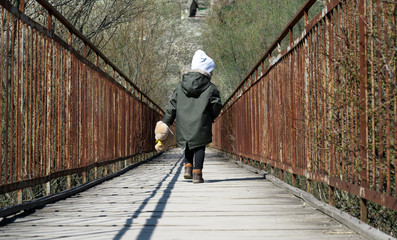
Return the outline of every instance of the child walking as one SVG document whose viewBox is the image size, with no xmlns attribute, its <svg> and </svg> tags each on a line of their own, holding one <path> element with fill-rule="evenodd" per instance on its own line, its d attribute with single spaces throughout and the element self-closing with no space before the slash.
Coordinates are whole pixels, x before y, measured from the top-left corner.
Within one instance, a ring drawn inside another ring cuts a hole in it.
<svg viewBox="0 0 397 240">
<path fill-rule="evenodd" d="M 182 81 L 179 82 L 176 89 L 173 94 L 162 121 L 168 126 L 172 125 L 175 120 L 177 146 L 185 149 L 185 170 L 184 179 L 193 179 L 193 183 L 204 183 L 202 172 L 205 154 L 205 146 L 212 141 L 212 124 L 214 120 L 219 114 L 222 107 L 222 104 L 219 92 L 214 84 L 210 81 L 212 76 L 212 72 L 215 68 L 215 64 L 213 60 L 207 56 L 205 52 L 201 50 L 197 50 L 192 58 L 191 70 L 183 74 Z"/>
</svg>

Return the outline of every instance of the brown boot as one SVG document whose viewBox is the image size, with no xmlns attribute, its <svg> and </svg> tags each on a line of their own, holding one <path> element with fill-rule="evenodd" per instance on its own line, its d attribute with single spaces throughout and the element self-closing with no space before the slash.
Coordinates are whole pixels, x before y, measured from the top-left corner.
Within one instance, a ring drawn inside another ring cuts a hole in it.
<svg viewBox="0 0 397 240">
<path fill-rule="evenodd" d="M 204 181 L 203 177 L 202 176 L 202 170 L 198 169 L 194 169 L 193 172 L 193 183 L 203 183 Z"/>
<path fill-rule="evenodd" d="M 184 178 L 187 179 L 192 179 L 192 172 L 193 168 L 192 164 L 188 163 L 185 164 L 185 169 Z"/>
</svg>

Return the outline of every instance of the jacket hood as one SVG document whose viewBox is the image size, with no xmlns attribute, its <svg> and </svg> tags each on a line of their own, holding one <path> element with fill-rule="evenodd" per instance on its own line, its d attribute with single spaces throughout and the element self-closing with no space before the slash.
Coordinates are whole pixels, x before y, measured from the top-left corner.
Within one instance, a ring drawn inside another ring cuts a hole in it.
<svg viewBox="0 0 397 240">
<path fill-rule="evenodd" d="M 190 70 L 190 71 L 184 74 L 183 77 L 181 84 L 182 89 L 184 93 L 187 97 L 199 97 L 203 91 L 204 92 L 210 85 L 210 83 L 211 75 L 204 71 L 196 70 Z"/>
</svg>

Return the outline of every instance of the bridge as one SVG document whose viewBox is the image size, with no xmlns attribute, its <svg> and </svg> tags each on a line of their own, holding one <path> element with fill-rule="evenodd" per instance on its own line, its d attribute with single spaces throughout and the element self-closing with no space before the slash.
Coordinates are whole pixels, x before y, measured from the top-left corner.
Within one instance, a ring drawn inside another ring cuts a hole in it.
<svg viewBox="0 0 397 240">
<path fill-rule="evenodd" d="M 1 220 L 0 235 L 2 239 L 100 238 L 105 239 L 242 239 L 390 239 L 394 238 L 378 230 L 373 220 L 375 215 L 386 211 L 396 220 L 397 203 L 396 154 L 397 129 L 395 17 L 396 5 L 393 1 L 367 0 L 327 0 L 325 8 L 310 20 L 309 11 L 316 0 L 307 0 L 274 42 L 226 101 L 220 115 L 214 124 L 214 141 L 207 150 L 204 171 L 205 184 L 193 184 L 183 178 L 183 151 L 175 148 L 161 153 L 154 152 L 154 127 L 164 111 L 146 95 L 97 48 L 45 0 L 36 0 L 47 17 L 38 22 L 31 19 L 23 1 L 0 1 L 0 59 L 0 113 L 1 127 L 0 168 Z M 305 23 L 303 32 L 294 35 L 294 27 L 301 22 Z"/>
</svg>

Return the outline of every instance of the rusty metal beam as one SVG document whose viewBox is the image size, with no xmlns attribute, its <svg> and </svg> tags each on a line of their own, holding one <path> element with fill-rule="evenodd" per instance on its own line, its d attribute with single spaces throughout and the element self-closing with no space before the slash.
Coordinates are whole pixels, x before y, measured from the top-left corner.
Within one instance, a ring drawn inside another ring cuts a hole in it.
<svg viewBox="0 0 397 240">
<path fill-rule="evenodd" d="M 83 183 L 88 177 L 88 170 L 120 162 L 138 155 L 155 150 L 151 137 L 156 120 L 160 119 L 163 111 L 134 85 L 125 87 L 118 81 L 122 78 L 128 86 L 129 80 L 97 50 L 97 61 L 102 61 L 113 69 L 112 76 L 87 59 L 87 47 L 95 48 L 79 33 L 52 7 L 45 1 L 39 1 L 49 11 L 46 28 L 23 14 L 24 1 L 22 1 L 20 10 L 8 1 L 0 1 L 1 30 L 0 37 L 0 80 L 2 92 L 0 106 L 6 110 L 0 112 L 0 121 L 4 126 L 0 134 L 5 141 L 0 148 L 2 166 L 0 170 L 0 193 L 6 193 L 17 190 L 19 203 L 23 200 L 22 189 L 47 183 L 47 194 L 53 193 L 50 182 L 56 178 L 67 176 L 66 188 L 72 188 L 72 174 L 83 174 Z M 67 43 L 55 34 L 53 21 L 60 21 L 69 31 Z M 128 124 L 136 125 L 143 120 L 148 120 L 131 140 L 127 138 Z M 142 118 L 135 118 L 132 123 L 123 112 L 129 113 L 134 107 L 139 107 Z M 81 42 L 85 43 L 82 55 L 71 46 Z M 113 153 L 104 151 L 114 149 Z M 133 151 L 126 151 L 134 146 Z M 131 93 L 132 88 L 136 94 Z M 135 106 L 130 106 L 129 101 Z"/>
<path fill-rule="evenodd" d="M 320 182 L 328 185 L 331 205 L 335 190 L 343 190 L 358 196 L 361 200 L 362 220 L 366 221 L 367 210 L 366 205 L 368 200 L 396 211 L 397 207 L 397 193 L 392 186 L 392 179 L 396 177 L 392 168 L 396 163 L 393 145 L 396 141 L 395 119 L 396 103 L 391 99 L 393 86 L 389 71 L 384 68 L 392 64 L 390 60 L 390 43 L 395 34 L 389 32 L 390 27 L 395 25 L 395 19 L 386 14 L 396 8 L 389 3 L 378 1 L 369 1 L 377 11 L 366 11 L 368 2 L 363 0 L 350 2 L 344 1 L 332 0 L 327 2 L 326 8 L 309 21 L 308 9 L 301 9 L 305 22 L 305 31 L 293 42 L 292 33 L 293 28 L 287 24 L 290 45 L 284 50 L 278 49 L 279 55 L 274 63 L 263 70 L 263 66 L 266 59 L 282 40 L 278 38 L 270 49 L 240 84 L 224 104 L 221 115 L 215 121 L 213 146 L 221 150 L 238 155 L 242 159 L 251 159 L 280 169 L 281 173 L 286 172 L 305 177 L 308 181 L 308 192 L 312 181 Z M 370 36 L 367 32 L 370 25 L 377 29 L 373 32 L 377 41 L 383 44 L 385 48 L 371 49 L 371 66 L 368 62 L 367 50 L 372 41 L 367 41 Z M 265 139 L 258 142 L 259 146 L 252 146 L 256 141 L 246 141 L 252 136 L 256 139 L 258 135 Z M 257 104 L 265 111 L 263 119 L 257 116 Z M 368 80 L 368 74 L 377 75 L 378 79 Z M 264 90 L 258 97 L 257 90 L 259 86 Z M 258 123 L 251 119 L 259 119 L 261 128 L 257 128 Z M 376 22 L 368 24 L 368 19 Z M 259 70 L 263 74 L 256 74 Z M 366 93 L 371 90 L 371 95 Z"/>
</svg>

